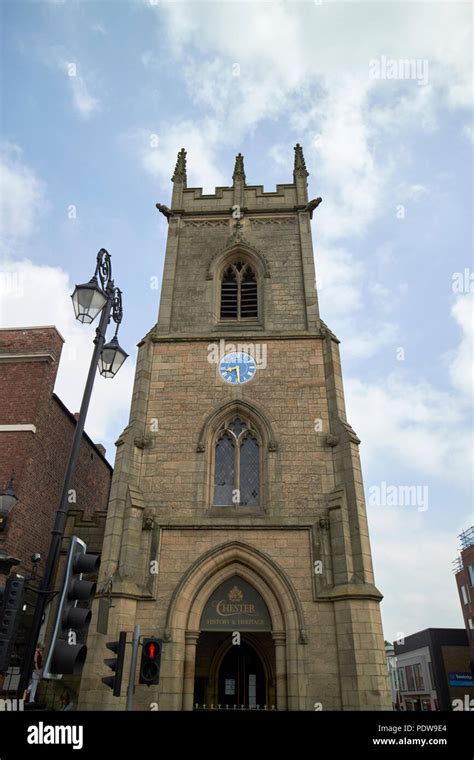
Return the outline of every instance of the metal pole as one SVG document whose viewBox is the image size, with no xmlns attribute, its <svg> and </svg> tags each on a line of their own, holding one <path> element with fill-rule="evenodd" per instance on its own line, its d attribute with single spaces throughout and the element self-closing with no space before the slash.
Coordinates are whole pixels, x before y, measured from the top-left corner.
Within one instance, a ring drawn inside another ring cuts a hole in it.
<svg viewBox="0 0 474 760">
<path fill-rule="evenodd" d="M 51 593 L 57 561 L 60 554 L 62 539 L 64 533 L 69 505 L 68 498 L 73 474 L 80 448 L 83 432 L 99 358 L 101 350 L 105 341 L 105 335 L 112 308 L 112 300 L 109 287 L 107 290 L 108 299 L 102 310 L 100 321 L 94 341 L 94 348 L 78 419 L 75 427 L 60 500 L 55 516 L 54 526 L 51 532 L 51 538 L 44 575 L 39 586 L 37 600 L 28 644 L 23 661 L 16 697 L 21 698 L 28 685 L 33 666 L 35 650 L 41 628 L 43 616 L 48 599 Z"/>
<path fill-rule="evenodd" d="M 138 654 L 140 635 L 140 625 L 136 624 L 134 628 L 132 646 L 132 654 L 130 668 L 129 680 L 127 694 L 126 710 L 130 712 L 133 708 L 133 700 L 135 687 L 134 683 L 135 679 L 135 673 Z"/>
</svg>

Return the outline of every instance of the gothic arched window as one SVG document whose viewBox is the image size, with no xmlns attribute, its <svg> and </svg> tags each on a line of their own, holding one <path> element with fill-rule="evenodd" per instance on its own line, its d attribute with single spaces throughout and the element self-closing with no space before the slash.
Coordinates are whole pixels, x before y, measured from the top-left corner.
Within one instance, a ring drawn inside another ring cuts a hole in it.
<svg viewBox="0 0 474 760">
<path fill-rule="evenodd" d="M 214 506 L 258 506 L 260 502 L 260 444 L 256 431 L 246 422 L 237 417 L 229 424 L 225 423 L 218 432 L 215 444 L 214 479 Z"/>
<path fill-rule="evenodd" d="M 257 279 L 254 271 L 250 265 L 240 260 L 231 263 L 223 272 L 221 283 L 220 319 L 242 320 L 258 318 L 258 292 Z"/>
</svg>

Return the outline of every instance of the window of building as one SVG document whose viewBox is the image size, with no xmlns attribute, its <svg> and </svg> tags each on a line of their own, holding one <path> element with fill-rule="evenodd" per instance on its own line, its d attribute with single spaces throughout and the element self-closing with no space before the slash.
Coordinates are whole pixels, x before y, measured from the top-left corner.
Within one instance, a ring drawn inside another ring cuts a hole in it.
<svg viewBox="0 0 474 760">
<path fill-rule="evenodd" d="M 215 445 L 214 483 L 214 506 L 258 506 L 260 502 L 260 442 L 257 434 L 248 423 L 238 417 L 228 424 L 224 424 L 218 433 Z"/>
<path fill-rule="evenodd" d="M 413 671 L 415 686 L 416 689 L 420 690 L 424 690 L 424 684 L 421 666 L 420 662 L 413 665 Z"/>
<path fill-rule="evenodd" d="M 460 587 L 463 604 L 467 605 L 469 602 L 469 598 L 468 591 L 465 585 L 463 585 Z"/>
<path fill-rule="evenodd" d="M 258 291 L 257 278 L 254 271 L 250 265 L 238 259 L 229 265 L 223 272 L 221 283 L 220 318 L 227 320 L 246 320 L 258 318 Z"/>
<path fill-rule="evenodd" d="M 471 587 L 474 587 L 474 567 L 471 565 L 467 565 L 470 582 Z"/>
<path fill-rule="evenodd" d="M 400 691 L 406 691 L 405 668 L 401 667 L 397 669 L 398 677 L 400 687 Z"/>
<path fill-rule="evenodd" d="M 435 683 L 433 671 L 432 666 L 431 660 L 430 662 L 429 660 L 428 665 L 429 676 L 431 684 L 431 689 L 434 690 L 435 690 Z"/>
<path fill-rule="evenodd" d="M 474 626 L 472 618 L 468 618 L 468 625 L 471 631 L 474 631 Z"/>
<path fill-rule="evenodd" d="M 415 688 L 415 683 L 413 671 L 413 667 L 411 665 L 407 665 L 405 669 L 406 673 L 407 685 L 407 689 L 410 690 L 414 690 Z"/>
</svg>

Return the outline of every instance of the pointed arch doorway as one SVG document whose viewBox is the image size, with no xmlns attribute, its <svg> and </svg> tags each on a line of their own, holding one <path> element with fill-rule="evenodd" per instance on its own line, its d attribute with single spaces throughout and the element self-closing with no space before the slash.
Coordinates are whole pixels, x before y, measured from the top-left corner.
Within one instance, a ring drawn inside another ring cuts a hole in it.
<svg viewBox="0 0 474 760">
<path fill-rule="evenodd" d="M 219 586 L 208 599 L 201 616 L 201 628 L 196 649 L 194 693 L 194 704 L 198 709 L 204 706 L 223 709 L 235 708 L 242 709 L 260 709 L 274 707 L 276 702 L 275 681 L 275 647 L 271 632 L 271 619 L 266 604 L 257 590 L 241 577 L 235 575 Z"/>
<path fill-rule="evenodd" d="M 252 637 L 252 643 L 265 644 L 264 633 L 273 652 L 270 661 L 275 667 L 267 669 L 267 683 L 274 689 L 275 703 L 269 691 L 268 704 L 279 710 L 295 710 L 306 709 L 305 679 L 307 671 L 305 623 L 301 603 L 289 578 L 275 561 L 260 549 L 236 539 L 214 546 L 197 559 L 183 575 L 172 594 L 166 618 L 164 637 L 167 642 L 169 669 L 163 668 L 162 688 L 164 709 L 179 710 L 195 710 L 196 678 L 210 678 L 212 656 L 204 669 L 202 663 L 202 652 L 196 652 L 204 640 L 203 613 L 214 592 L 235 575 L 244 580 L 262 596 L 270 615 L 268 630 L 258 631 L 240 630 L 245 639 Z M 208 631 L 218 633 L 230 643 L 233 625 L 229 624 L 223 630 Z M 211 646 L 214 654 L 218 647 L 218 638 Z"/>
<path fill-rule="evenodd" d="M 199 709 L 203 706 L 224 709 L 235 708 L 256 709 L 271 708 L 276 706 L 275 669 L 275 645 L 270 633 L 242 634 L 240 645 L 234 644 L 228 637 L 224 638 L 219 633 L 202 632 L 197 642 L 193 705 Z"/>
</svg>

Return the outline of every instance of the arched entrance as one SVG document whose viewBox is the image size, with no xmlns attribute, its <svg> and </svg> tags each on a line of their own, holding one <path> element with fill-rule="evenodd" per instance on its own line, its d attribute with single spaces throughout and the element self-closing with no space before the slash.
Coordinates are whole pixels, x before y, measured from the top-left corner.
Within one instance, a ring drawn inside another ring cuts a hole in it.
<svg viewBox="0 0 474 760">
<path fill-rule="evenodd" d="M 217 678 L 218 703 L 223 706 L 238 705 L 251 709 L 256 709 L 257 705 L 261 706 L 266 704 L 267 682 L 262 661 L 256 651 L 244 640 L 239 646 L 231 646 L 221 662 Z"/>
<path fill-rule="evenodd" d="M 259 549 L 238 540 L 218 545 L 204 554 L 191 565 L 175 588 L 168 610 L 164 633 L 168 656 L 162 672 L 162 701 L 172 710 L 193 710 L 197 704 L 217 707 L 219 703 L 219 679 L 220 665 L 231 647 L 234 633 L 239 633 L 243 642 L 254 650 L 261 660 L 265 676 L 266 702 L 268 708 L 297 710 L 304 708 L 306 698 L 305 675 L 307 669 L 305 654 L 305 628 L 301 604 L 288 577 L 275 561 Z M 246 692 L 254 702 L 250 681 Z M 245 596 L 249 590 L 244 583 L 253 591 L 254 599 Z M 263 603 L 255 603 L 256 595 Z M 222 623 L 224 617 L 228 622 Z"/>
<path fill-rule="evenodd" d="M 221 708 L 234 707 L 248 709 L 255 709 L 274 704 L 274 677 L 275 667 L 274 644 L 271 634 L 272 622 L 266 603 L 255 587 L 238 575 L 233 575 L 213 591 L 203 609 L 200 622 L 200 632 L 196 649 L 194 696 L 194 706 L 198 709 L 206 706 Z"/>
<path fill-rule="evenodd" d="M 201 632 L 196 647 L 195 676 L 193 705 L 195 709 L 235 707 L 250 709 L 276 707 L 275 670 L 275 643 L 270 633 L 242 634 L 240 638 L 240 644 L 233 644 L 230 636 L 211 632 Z"/>
</svg>

